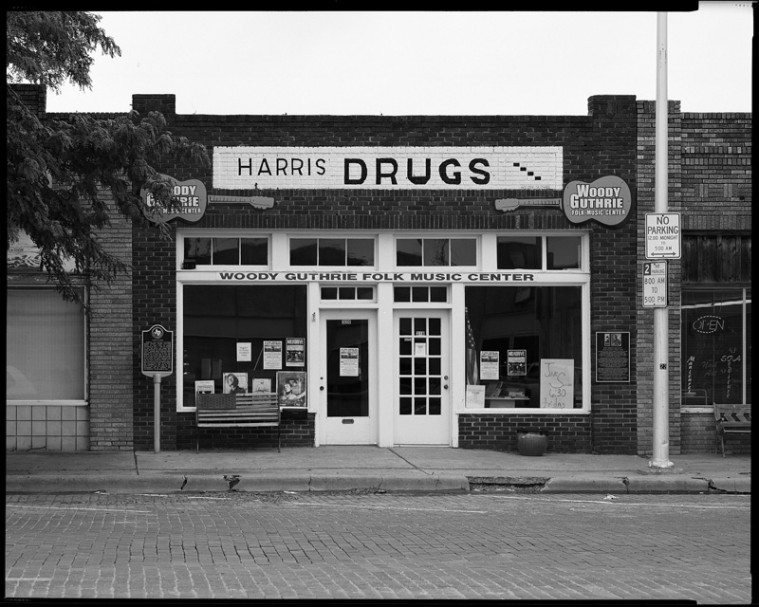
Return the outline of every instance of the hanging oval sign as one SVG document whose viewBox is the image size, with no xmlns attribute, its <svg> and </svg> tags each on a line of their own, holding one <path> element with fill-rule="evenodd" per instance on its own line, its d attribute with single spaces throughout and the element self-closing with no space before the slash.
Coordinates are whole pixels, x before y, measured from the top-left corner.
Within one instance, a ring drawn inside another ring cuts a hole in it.
<svg viewBox="0 0 759 607">
<path fill-rule="evenodd" d="M 151 193 L 145 187 L 141 191 L 141 196 L 148 210 L 146 217 L 154 223 L 163 223 L 177 218 L 190 222 L 196 222 L 202 218 L 205 212 L 207 204 L 207 194 L 205 185 L 197 179 L 192 179 L 180 182 L 171 177 L 172 191 L 171 201 L 167 207 L 157 205 Z"/>
<path fill-rule="evenodd" d="M 697 332 L 703 334 L 711 334 L 725 329 L 725 319 L 721 317 L 713 315 L 703 315 L 695 320 L 692 324 L 693 329 Z"/>
<path fill-rule="evenodd" d="M 590 183 L 579 181 L 573 181 L 568 184 L 564 191 L 562 208 L 567 218 L 573 223 L 578 224 L 593 220 L 608 226 L 618 225 L 626 219 L 631 209 L 632 201 L 630 189 L 624 180 L 616 176 L 604 176 Z"/>
</svg>

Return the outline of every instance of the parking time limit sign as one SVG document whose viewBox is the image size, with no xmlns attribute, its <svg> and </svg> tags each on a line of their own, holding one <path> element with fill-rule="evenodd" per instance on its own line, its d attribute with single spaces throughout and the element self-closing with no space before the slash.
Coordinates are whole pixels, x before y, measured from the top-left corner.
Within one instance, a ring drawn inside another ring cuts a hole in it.
<svg viewBox="0 0 759 607">
<path fill-rule="evenodd" d="M 667 261 L 658 261 L 656 262 L 643 262 L 643 307 L 657 308 L 660 307 L 667 307 L 668 294 L 667 275 Z"/>
<path fill-rule="evenodd" d="M 646 213 L 645 220 L 645 259 L 681 259 L 680 213 Z"/>
</svg>

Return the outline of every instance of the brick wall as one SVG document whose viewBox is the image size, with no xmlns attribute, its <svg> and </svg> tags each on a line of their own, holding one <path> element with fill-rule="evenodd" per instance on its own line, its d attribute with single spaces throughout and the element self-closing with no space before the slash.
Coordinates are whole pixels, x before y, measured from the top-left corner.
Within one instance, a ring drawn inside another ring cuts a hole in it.
<svg viewBox="0 0 759 607">
<path fill-rule="evenodd" d="M 598 96 L 590 99 L 588 116 L 498 117 L 380 116 L 204 116 L 166 115 L 171 132 L 211 146 L 563 146 L 565 183 L 574 180 L 590 181 L 613 173 L 628 182 L 635 197 L 636 171 L 636 105 L 634 96 Z M 515 194 L 511 191 L 400 190 L 391 192 L 359 189 L 355 190 L 258 190 L 258 194 L 276 197 L 275 207 L 264 212 L 248 207 L 214 204 L 194 227 L 351 230 L 374 229 L 444 230 L 449 229 L 576 229 L 559 210 L 521 209 L 507 214 L 495 211 L 494 200 Z M 630 220 L 614 229 L 592 223 L 580 227 L 590 231 L 592 277 L 591 292 L 592 332 L 605 330 L 630 331 L 633 345 L 636 337 L 634 285 L 635 222 Z M 150 231 L 134 229 L 134 333 L 136 345 L 140 330 L 157 321 L 174 330 L 176 322 L 174 272 L 176 265 L 174 244 L 159 241 Z M 594 448 L 601 452 L 634 452 L 636 441 L 635 422 L 635 361 L 630 384 L 592 384 Z M 148 382 L 135 374 L 135 445 L 148 447 L 152 440 L 152 392 Z M 165 447 L 188 444 L 175 411 L 176 374 L 164 381 L 162 397 L 162 436 Z M 589 450 L 592 430 L 588 417 L 572 416 L 570 420 L 535 415 L 550 424 L 572 423 L 556 435 L 568 437 L 555 444 L 561 450 Z M 197 178 L 211 185 L 211 171 L 189 166 L 167 166 L 164 170 L 179 179 Z M 173 106 L 170 96 L 135 96 L 133 106 L 141 112 Z M 546 196 L 546 190 L 520 190 L 520 195 Z"/>
<path fill-rule="evenodd" d="M 518 431 L 528 429 L 539 429 L 548 433 L 548 452 L 586 453 L 591 451 L 591 425 L 588 417 L 581 415 L 535 415 L 461 414 L 458 422 L 459 438 L 459 448 L 491 449 L 516 452 Z"/>
<path fill-rule="evenodd" d="M 88 345 L 90 422 L 90 450 L 131 450 L 133 446 L 133 399 L 132 374 L 134 360 L 131 337 L 133 328 L 132 307 L 132 269 L 120 274 L 110 283 L 103 281 L 93 282 L 89 295 L 90 313 L 89 318 Z M 117 257 L 131 267 L 132 257 L 132 232 L 131 223 L 119 213 L 108 192 L 103 197 L 109 201 L 110 225 L 101 231 L 103 245 L 107 252 Z"/>
</svg>

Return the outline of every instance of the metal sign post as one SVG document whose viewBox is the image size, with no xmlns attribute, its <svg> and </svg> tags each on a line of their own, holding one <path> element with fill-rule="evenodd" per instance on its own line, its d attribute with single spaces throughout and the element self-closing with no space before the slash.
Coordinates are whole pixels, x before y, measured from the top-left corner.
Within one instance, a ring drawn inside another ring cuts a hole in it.
<svg viewBox="0 0 759 607">
<path fill-rule="evenodd" d="M 173 331 L 166 330 L 161 324 L 156 324 L 146 331 L 142 331 L 142 344 L 141 351 L 142 359 L 141 370 L 144 375 L 153 377 L 154 385 L 154 449 L 156 453 L 160 452 L 160 392 L 161 378 L 171 375 L 173 371 Z"/>
</svg>

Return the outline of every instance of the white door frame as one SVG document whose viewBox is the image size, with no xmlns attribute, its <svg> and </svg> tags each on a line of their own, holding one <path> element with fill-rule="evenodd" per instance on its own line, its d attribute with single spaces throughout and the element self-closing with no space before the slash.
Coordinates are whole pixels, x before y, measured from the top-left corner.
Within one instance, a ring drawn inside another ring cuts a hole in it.
<svg viewBox="0 0 759 607">
<path fill-rule="evenodd" d="M 377 309 L 321 309 L 319 316 L 319 332 L 321 336 L 318 355 L 318 407 L 316 419 L 320 445 L 353 444 L 365 444 L 374 445 L 378 444 L 378 409 L 377 388 L 378 384 L 377 363 L 378 356 L 377 343 Z M 368 365 L 369 381 L 368 385 L 369 413 L 367 417 L 354 417 L 351 424 L 342 424 L 343 417 L 327 417 L 327 359 L 325 355 L 327 346 L 327 332 L 326 328 L 328 320 L 368 320 Z M 342 426 L 346 427 L 344 437 L 339 436 Z"/>
</svg>

